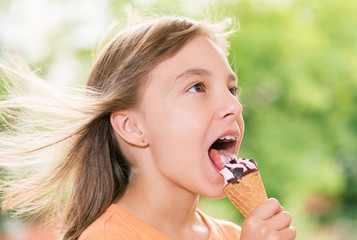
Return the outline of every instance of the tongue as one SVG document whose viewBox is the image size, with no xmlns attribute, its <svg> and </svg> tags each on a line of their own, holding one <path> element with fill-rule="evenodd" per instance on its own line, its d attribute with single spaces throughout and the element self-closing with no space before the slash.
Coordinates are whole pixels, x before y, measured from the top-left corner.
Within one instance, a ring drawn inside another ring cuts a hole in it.
<svg viewBox="0 0 357 240">
<path fill-rule="evenodd" d="M 221 159 L 221 154 L 218 150 L 214 149 L 210 149 L 209 154 L 209 155 L 211 159 L 220 171 L 221 170 L 225 167 L 225 166 Z"/>
</svg>

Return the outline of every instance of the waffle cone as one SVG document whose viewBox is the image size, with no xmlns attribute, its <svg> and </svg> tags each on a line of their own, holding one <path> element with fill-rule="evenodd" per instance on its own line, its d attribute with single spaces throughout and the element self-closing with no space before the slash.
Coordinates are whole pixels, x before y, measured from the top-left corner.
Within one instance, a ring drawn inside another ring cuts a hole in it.
<svg viewBox="0 0 357 240">
<path fill-rule="evenodd" d="M 239 183 L 229 183 L 225 186 L 223 190 L 226 194 L 229 199 L 242 214 L 247 218 L 253 210 L 254 210 L 263 202 L 267 199 L 267 196 L 259 171 L 255 171 L 246 175 L 240 179 L 239 178 Z"/>
</svg>

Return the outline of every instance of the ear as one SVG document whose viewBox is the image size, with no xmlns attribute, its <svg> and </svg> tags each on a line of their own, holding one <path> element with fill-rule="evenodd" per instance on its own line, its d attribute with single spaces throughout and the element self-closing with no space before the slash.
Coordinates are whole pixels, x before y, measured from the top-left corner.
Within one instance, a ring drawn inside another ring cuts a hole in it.
<svg viewBox="0 0 357 240">
<path fill-rule="evenodd" d="M 136 117 L 135 113 L 131 111 L 119 111 L 111 114 L 110 118 L 111 124 L 115 132 L 123 139 L 128 143 L 139 147 L 146 147 L 148 144 L 148 142 L 145 135 L 141 130 Z"/>
</svg>

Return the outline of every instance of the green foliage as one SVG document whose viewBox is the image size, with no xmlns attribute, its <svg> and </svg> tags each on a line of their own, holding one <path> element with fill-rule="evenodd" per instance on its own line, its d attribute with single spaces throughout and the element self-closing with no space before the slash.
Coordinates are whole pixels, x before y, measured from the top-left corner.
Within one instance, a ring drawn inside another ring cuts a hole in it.
<svg viewBox="0 0 357 240">
<path fill-rule="evenodd" d="M 325 235 L 311 233 L 302 221 L 308 220 L 321 223 L 310 231 L 317 231 L 325 225 L 339 229 L 338 222 L 342 219 L 350 225 L 357 222 L 355 213 L 357 209 L 357 169 L 356 162 L 357 150 L 356 146 L 357 138 L 357 72 L 357 50 L 356 45 L 357 33 L 353 28 L 357 23 L 354 13 L 357 9 L 357 3 L 353 1 L 309 1 L 297 0 L 285 5 L 275 5 L 269 1 L 221 1 L 221 8 L 230 16 L 238 16 L 241 30 L 231 38 L 231 48 L 230 59 L 238 65 L 239 85 L 243 88 L 241 100 L 244 105 L 244 115 L 246 127 L 245 135 L 240 154 L 257 160 L 269 196 L 278 198 L 293 215 L 304 217 L 297 221 L 298 226 L 305 227 L 300 231 L 312 237 L 300 235 L 301 239 L 327 239 L 341 239 L 341 234 L 336 238 L 327 230 Z M 344 235 L 346 240 L 352 236 L 352 228 Z"/>
</svg>

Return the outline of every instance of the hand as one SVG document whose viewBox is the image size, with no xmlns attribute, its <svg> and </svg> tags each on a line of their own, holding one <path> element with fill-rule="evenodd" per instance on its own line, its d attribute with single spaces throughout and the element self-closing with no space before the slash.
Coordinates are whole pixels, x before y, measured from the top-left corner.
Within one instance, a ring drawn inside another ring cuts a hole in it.
<svg viewBox="0 0 357 240">
<path fill-rule="evenodd" d="M 240 240 L 291 240 L 295 239 L 296 235 L 296 230 L 294 227 L 290 226 L 292 218 L 290 213 L 286 212 L 277 200 L 272 197 L 261 204 L 258 208 L 253 211 L 247 219 L 243 222 L 241 236 Z"/>
</svg>

